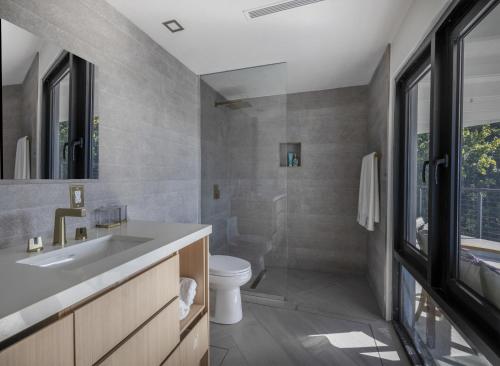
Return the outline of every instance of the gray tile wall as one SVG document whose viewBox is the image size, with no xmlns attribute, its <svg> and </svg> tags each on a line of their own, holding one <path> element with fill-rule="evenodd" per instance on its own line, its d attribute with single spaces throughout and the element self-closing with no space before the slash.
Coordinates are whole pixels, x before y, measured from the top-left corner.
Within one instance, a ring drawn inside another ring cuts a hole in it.
<svg viewBox="0 0 500 366">
<path fill-rule="evenodd" d="M 217 253 L 224 249 L 227 243 L 226 234 L 226 222 L 230 215 L 230 185 L 228 161 L 228 131 L 229 127 L 227 119 L 227 115 L 223 107 L 215 108 L 215 102 L 223 100 L 222 96 L 217 93 L 205 82 L 200 82 L 201 97 L 201 150 L 202 162 L 201 169 L 202 173 L 201 202 L 201 213 L 202 223 L 208 223 L 213 225 L 213 231 L 210 241 L 210 250 L 212 254 Z M 219 186 L 220 195 L 220 199 L 214 199 L 213 194 L 214 184 Z"/>
<path fill-rule="evenodd" d="M 31 144 L 31 170 L 32 176 L 36 169 L 36 130 L 38 98 L 38 64 L 39 58 L 37 53 L 30 66 L 22 83 L 17 85 L 11 85 L 2 87 L 3 113 L 3 122 L 2 127 L 4 135 L 3 138 L 3 163 L 4 179 L 12 179 L 14 175 L 14 171 L 17 143 L 18 139 L 24 136 L 29 136 Z"/>
<path fill-rule="evenodd" d="M 23 90 L 22 85 L 17 85 L 2 86 L 3 116 L 3 174 L 6 179 L 12 179 L 14 175 L 15 158 L 16 154 L 17 141 L 22 133 L 22 102 Z"/>
<path fill-rule="evenodd" d="M 251 107 L 238 110 L 224 109 L 225 117 L 202 105 L 202 137 L 217 135 L 216 142 L 219 146 L 212 148 L 213 155 L 207 155 L 207 171 L 214 170 L 213 176 L 225 163 L 228 167 L 223 176 L 229 178 L 230 214 L 238 217 L 239 231 L 243 234 L 254 234 L 272 238 L 275 249 L 265 258 L 268 265 L 333 272 L 365 273 L 367 261 L 367 234 L 356 222 L 360 167 L 363 155 L 367 153 L 368 105 L 368 87 L 356 87 L 279 96 L 248 99 Z M 279 168 L 279 142 L 302 142 L 302 168 Z M 225 118 L 228 128 L 225 135 L 220 133 L 220 124 L 206 131 L 203 125 L 212 126 Z M 213 223 L 227 214 L 227 202 L 218 213 L 222 216 L 215 216 Z M 227 159 L 222 158 L 223 151 L 221 146 L 225 146 Z M 203 214 L 204 219 L 211 220 L 212 216 Z M 286 200 L 275 198 L 286 194 Z M 288 245 L 284 235 L 287 230 Z M 205 107 L 209 109 L 205 119 Z"/>
<path fill-rule="evenodd" d="M 23 129 L 21 136 L 30 136 L 30 160 L 31 162 L 30 169 L 31 177 L 36 176 L 36 164 L 37 138 L 36 140 L 37 132 L 38 104 L 39 60 L 38 52 L 35 56 L 23 82 L 22 111 L 23 116 L 22 121 Z"/>
<path fill-rule="evenodd" d="M 97 65 L 97 89 L 100 117 L 100 180 L 85 182 L 87 207 L 90 211 L 107 202 L 118 201 L 129 205 L 129 218 L 184 222 L 198 222 L 200 217 L 201 167 L 199 100 L 198 77 L 148 37 L 103 0 L 82 0 L 78 1 L 56 0 L 0 0 L 0 17 L 20 26 L 92 62 Z M 0 190 L 0 245 L 25 244 L 24 238 L 33 235 L 51 236 L 54 208 L 69 205 L 68 182 L 48 183 L 13 184 L 1 182 Z M 89 214 L 86 219 L 68 219 L 70 230 L 76 226 L 93 223 L 93 215 Z"/>
<path fill-rule="evenodd" d="M 276 198 L 286 192 L 286 171 L 279 168 L 279 159 L 276 141 L 286 141 L 286 96 L 278 96 L 248 99 L 252 107 L 233 110 L 224 106 L 214 107 L 215 101 L 221 101 L 225 99 L 202 81 L 201 91 L 202 171 L 202 222 L 213 224 L 214 230 L 211 240 L 212 253 L 226 253 L 229 249 L 227 245 L 227 219 L 233 216 L 237 217 L 240 234 L 260 235 L 274 241 L 274 250 L 267 258 L 268 263 L 283 265 L 286 253 L 281 253 L 283 249 L 285 224 L 284 220 L 285 212 Z M 213 198 L 213 184 L 219 184 L 221 196 L 218 201 Z"/>
<path fill-rule="evenodd" d="M 346 272 L 365 273 L 367 260 L 367 233 L 356 223 L 360 168 L 363 155 L 367 152 L 368 104 L 368 88 L 364 86 L 345 88 L 288 95 L 288 141 L 302 143 L 302 166 L 298 168 L 288 168 L 287 186 L 288 200 L 288 224 L 289 266 L 294 268 L 336 272 Z"/>
<path fill-rule="evenodd" d="M 380 308 L 383 314 L 385 311 L 384 291 L 385 285 L 386 247 L 387 207 L 387 191 L 388 183 L 387 178 L 388 132 L 387 128 L 389 107 L 390 69 L 390 47 L 388 46 L 375 72 L 369 85 L 369 116 L 368 143 L 369 151 L 376 151 L 382 156 L 379 160 L 380 194 L 380 207 L 381 217 L 380 224 L 376 224 L 375 231 L 368 233 L 368 276 L 369 282 L 375 293 Z"/>
<path fill-rule="evenodd" d="M 285 234 L 286 226 L 286 208 L 284 195 L 286 191 L 286 168 L 279 168 L 279 143 L 286 141 L 287 127 L 287 95 L 281 95 L 264 97 L 247 99 L 252 107 L 235 110 L 227 110 L 229 129 L 228 143 L 231 185 L 231 216 L 237 217 L 239 233 L 245 235 L 256 235 L 266 238 L 272 242 L 272 249 L 265 257 L 266 265 L 286 267 L 288 251 Z"/>
</svg>

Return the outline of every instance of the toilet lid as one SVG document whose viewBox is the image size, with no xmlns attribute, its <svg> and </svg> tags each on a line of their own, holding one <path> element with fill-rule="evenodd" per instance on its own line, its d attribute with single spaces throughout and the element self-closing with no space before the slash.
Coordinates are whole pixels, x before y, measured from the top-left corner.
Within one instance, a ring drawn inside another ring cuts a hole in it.
<svg viewBox="0 0 500 366">
<path fill-rule="evenodd" d="M 246 272 L 251 269 L 251 264 L 247 261 L 236 257 L 220 255 L 211 255 L 209 265 L 210 274 L 220 276 L 228 276 L 241 274 Z"/>
</svg>

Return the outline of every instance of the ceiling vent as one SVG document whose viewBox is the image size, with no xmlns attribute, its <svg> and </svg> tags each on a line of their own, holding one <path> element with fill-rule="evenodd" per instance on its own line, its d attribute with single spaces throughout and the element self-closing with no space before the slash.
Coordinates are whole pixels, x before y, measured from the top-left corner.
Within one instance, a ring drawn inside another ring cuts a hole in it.
<svg viewBox="0 0 500 366">
<path fill-rule="evenodd" d="M 291 1 L 284 1 L 270 5 L 249 10 L 245 10 L 244 13 L 249 19 L 253 19 L 264 16 L 280 12 L 296 8 L 323 1 L 326 0 L 293 0 Z"/>
</svg>

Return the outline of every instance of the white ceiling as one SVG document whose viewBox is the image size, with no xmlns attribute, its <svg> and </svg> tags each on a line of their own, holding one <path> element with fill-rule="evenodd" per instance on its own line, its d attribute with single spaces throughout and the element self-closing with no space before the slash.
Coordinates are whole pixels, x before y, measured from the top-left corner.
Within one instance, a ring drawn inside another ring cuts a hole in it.
<svg viewBox="0 0 500 366">
<path fill-rule="evenodd" d="M 33 61 L 39 47 L 40 39 L 27 31 L 4 20 L 1 21 L 2 29 L 1 35 L 2 39 L 2 85 L 17 85 L 23 82 L 27 72 Z"/>
<path fill-rule="evenodd" d="M 366 84 L 369 82 L 386 46 L 390 41 L 413 0 L 328 0 L 251 20 L 244 15 L 243 11 L 276 2 L 272 0 L 221 0 L 217 1 L 197 0 L 106 0 L 194 72 L 200 75 L 261 65 L 286 62 L 288 71 L 288 93 Z M 161 23 L 176 18 L 186 30 L 171 34 Z"/>
</svg>

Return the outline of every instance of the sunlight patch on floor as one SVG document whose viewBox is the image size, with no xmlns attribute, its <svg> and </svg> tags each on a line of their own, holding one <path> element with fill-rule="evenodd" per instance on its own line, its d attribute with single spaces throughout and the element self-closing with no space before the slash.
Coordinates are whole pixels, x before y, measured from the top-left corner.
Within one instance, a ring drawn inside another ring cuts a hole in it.
<svg viewBox="0 0 500 366">
<path fill-rule="evenodd" d="M 379 352 L 362 352 L 361 355 L 363 355 L 372 357 L 379 358 L 389 361 L 400 361 L 400 357 L 396 351 L 383 351 Z"/>
<path fill-rule="evenodd" d="M 346 332 L 326 334 L 311 335 L 308 337 L 323 337 L 327 339 L 330 344 L 338 348 L 361 348 L 376 347 L 376 342 L 374 338 L 360 331 L 354 331 L 350 332 Z M 388 346 L 380 342 L 379 341 L 379 346 Z"/>
</svg>

